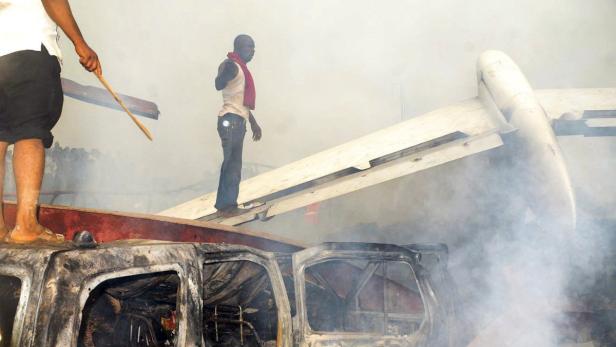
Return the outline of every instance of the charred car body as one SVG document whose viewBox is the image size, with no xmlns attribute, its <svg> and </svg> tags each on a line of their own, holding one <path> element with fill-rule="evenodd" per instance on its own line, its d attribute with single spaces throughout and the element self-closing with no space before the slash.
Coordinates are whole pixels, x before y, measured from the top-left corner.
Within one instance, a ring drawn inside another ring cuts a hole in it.
<svg viewBox="0 0 616 347">
<path fill-rule="evenodd" d="M 445 293 L 441 293 L 444 265 L 423 265 L 430 256 L 443 253 L 430 247 L 348 243 L 330 243 L 291 254 L 268 252 L 245 246 L 217 244 L 172 242 L 144 240 L 126 240 L 99 244 L 91 243 L 54 245 L 0 245 L 1 346 L 307 346 L 447 346 L 452 332 L 446 319 L 452 315 Z"/>
</svg>

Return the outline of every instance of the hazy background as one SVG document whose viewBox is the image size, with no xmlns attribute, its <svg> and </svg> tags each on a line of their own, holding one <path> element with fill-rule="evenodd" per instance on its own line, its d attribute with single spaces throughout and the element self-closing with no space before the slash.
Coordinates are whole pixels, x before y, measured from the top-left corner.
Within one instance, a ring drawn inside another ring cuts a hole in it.
<svg viewBox="0 0 616 347">
<path fill-rule="evenodd" d="M 262 142 L 245 141 L 245 161 L 277 166 L 444 105 L 476 95 L 475 61 L 478 55 L 486 49 L 502 49 L 519 64 L 534 88 L 587 87 L 613 87 L 616 74 L 615 0 L 579 1 L 385 1 L 257 1 L 244 0 L 206 1 L 160 1 L 144 0 L 91 2 L 73 0 L 71 4 L 78 22 L 88 42 L 99 54 L 106 78 L 118 92 L 157 102 L 161 112 L 159 121 L 141 119 L 154 134 L 154 142 L 149 142 L 123 113 L 66 98 L 63 116 L 55 130 L 56 139 L 64 146 L 94 148 L 123 162 L 122 171 L 173 179 L 167 184 L 180 186 L 203 180 L 206 173 L 216 173 L 222 156 L 214 121 L 222 101 L 212 85 L 218 65 L 232 47 L 232 40 L 238 32 L 251 34 L 256 42 L 256 56 L 249 65 L 257 81 L 257 108 L 255 114 L 264 131 Z M 96 78 L 81 68 L 67 39 L 63 37 L 61 42 L 64 52 L 63 76 L 84 84 L 98 85 Z"/>
<path fill-rule="evenodd" d="M 54 202 L 110 209 L 155 212 L 216 189 L 222 153 L 215 125 L 222 98 L 212 85 L 218 66 L 232 48 L 233 37 L 242 32 L 254 36 L 257 54 L 249 65 L 258 86 L 256 116 L 265 134 L 258 144 L 246 137 L 243 160 L 255 167 L 248 175 L 276 167 L 409 118 L 476 95 L 476 58 L 486 49 L 500 49 L 516 61 L 534 88 L 613 87 L 616 83 L 616 0 L 576 1 L 383 1 L 256 1 L 244 0 L 167 2 L 146 0 L 92 2 L 75 0 L 70 3 L 87 41 L 99 54 L 106 78 L 118 92 L 156 102 L 161 112 L 159 120 L 140 119 L 154 133 L 154 142 L 149 142 L 124 113 L 66 98 L 63 115 L 54 133 L 60 145 L 97 150 L 108 159 L 101 165 L 82 170 L 79 175 L 83 184 L 78 189 L 100 190 L 99 176 L 105 176 L 105 189 L 114 193 L 95 200 L 59 200 Z M 314 242 L 356 233 L 359 224 L 371 238 L 400 242 L 407 239 L 408 231 L 398 240 L 383 228 L 404 228 L 412 222 L 415 240 L 452 242 L 451 238 L 467 237 L 459 228 L 477 229 L 477 224 L 490 225 L 493 218 L 485 209 L 523 209 L 523 202 L 504 198 L 510 177 L 492 169 L 491 153 L 486 153 L 326 202 L 320 205 L 317 224 L 304 218 L 304 209 L 278 217 L 267 223 L 255 222 L 243 227 L 269 231 Z M 585 200 L 580 206 L 603 218 L 616 218 L 616 180 L 611 178 L 616 164 L 616 138 L 560 138 L 577 194 Z M 64 54 L 63 76 L 81 83 L 98 86 L 98 79 L 81 69 L 68 39 L 61 37 Z M 177 190 L 192 184 L 191 190 Z"/>
</svg>

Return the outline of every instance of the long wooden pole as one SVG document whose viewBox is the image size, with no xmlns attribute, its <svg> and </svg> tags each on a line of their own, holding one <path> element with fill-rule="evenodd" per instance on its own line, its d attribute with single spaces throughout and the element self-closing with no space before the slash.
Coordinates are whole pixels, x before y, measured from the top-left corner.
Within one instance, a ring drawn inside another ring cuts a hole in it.
<svg viewBox="0 0 616 347">
<path fill-rule="evenodd" d="M 96 75 L 100 81 L 105 87 L 112 95 L 113 97 L 120 105 L 131 118 L 136 125 L 137 125 L 150 141 L 154 141 L 152 135 L 148 129 L 139 121 L 125 105 L 106 80 L 102 75 Z"/>
</svg>

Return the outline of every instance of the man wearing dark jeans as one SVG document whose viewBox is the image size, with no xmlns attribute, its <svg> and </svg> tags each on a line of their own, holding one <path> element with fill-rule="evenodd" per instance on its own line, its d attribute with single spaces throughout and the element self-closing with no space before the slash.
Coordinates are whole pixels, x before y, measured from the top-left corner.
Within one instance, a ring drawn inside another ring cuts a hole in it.
<svg viewBox="0 0 616 347">
<path fill-rule="evenodd" d="M 230 207 L 232 208 L 237 206 L 237 199 L 239 192 L 239 185 L 241 180 L 242 158 L 243 142 L 246 130 L 246 126 L 244 118 L 236 114 L 231 113 L 227 113 L 223 116 L 219 117 L 217 129 L 222 143 L 224 159 L 221 169 L 219 184 L 217 195 L 216 208 L 224 212 L 229 212 L 224 207 Z"/>
<path fill-rule="evenodd" d="M 222 143 L 224 159 L 221 168 L 220 177 L 215 207 L 221 217 L 230 217 L 241 213 L 244 211 L 238 208 L 237 203 L 241 178 L 243 142 L 246 129 L 246 121 L 250 122 L 254 142 L 260 140 L 262 132 L 251 111 L 255 109 L 256 91 L 252 76 L 246 65 L 254 57 L 255 47 L 253 39 L 247 35 L 238 35 L 234 41 L 234 51 L 229 53 L 226 60 L 219 66 L 218 74 L 215 80 L 216 89 L 222 91 L 223 101 L 223 106 L 218 116 L 217 129 Z"/>
<path fill-rule="evenodd" d="M 101 68 L 97 55 L 86 43 L 76 23 L 67 0 L 0 0 L 0 198 L 2 195 L 5 170 L 5 157 L 8 145 L 14 144 L 13 166 L 17 190 L 17 213 L 14 227 L 9 233 L 5 223 L 0 202 L 0 237 L 6 241 L 20 243 L 38 240 L 42 241 L 61 242 L 63 237 L 52 232 L 39 224 L 36 211 L 44 169 L 44 148 L 51 146 L 53 139 L 51 132 L 61 113 L 63 97 L 60 81 L 60 64 L 61 53 L 57 43 L 57 26 L 61 27 L 74 46 L 80 62 L 86 70 L 101 74 Z"/>
</svg>

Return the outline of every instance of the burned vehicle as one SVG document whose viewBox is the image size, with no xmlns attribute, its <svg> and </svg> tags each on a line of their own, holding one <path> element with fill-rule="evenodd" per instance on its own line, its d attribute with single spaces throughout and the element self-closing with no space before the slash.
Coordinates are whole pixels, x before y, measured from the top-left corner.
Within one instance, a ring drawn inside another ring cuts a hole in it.
<svg viewBox="0 0 616 347">
<path fill-rule="evenodd" d="M 259 307 L 258 299 L 275 302 L 279 298 L 287 299 L 277 276 L 275 260 L 267 253 L 241 246 L 228 246 L 212 244 L 184 243 L 144 240 L 128 240 L 98 244 L 75 246 L 69 243 L 59 246 L 34 246 L 0 245 L 0 264 L 3 318 L 1 345 L 9 346 L 203 346 L 209 333 L 207 321 L 203 314 L 211 307 L 222 306 L 231 300 L 232 295 L 213 301 L 202 300 L 202 296 L 207 290 L 203 284 L 204 270 L 212 260 L 232 265 L 244 264 L 268 270 L 261 275 L 259 298 L 248 293 L 256 288 L 247 283 L 235 294 L 238 306 Z M 288 306 L 285 302 L 274 304 L 272 317 L 281 317 L 281 333 L 289 330 Z M 238 275 L 234 270 L 241 270 L 242 266 L 231 266 L 226 275 Z M 278 339 L 276 332 L 271 338 L 261 329 L 264 338 Z M 252 322 L 249 317 L 239 317 L 238 321 Z M 215 280 L 208 281 L 216 287 Z M 256 278 L 260 272 L 253 272 Z M 286 339 L 282 333 L 279 339 Z"/>
<path fill-rule="evenodd" d="M 422 253 L 431 253 L 414 248 L 389 245 L 350 243 L 330 243 L 300 251 L 293 254 L 269 252 L 246 246 L 145 240 L 121 240 L 105 243 L 86 242 L 57 245 L 0 245 L 0 270 L 1 346 L 260 346 L 448 346 L 447 313 L 433 273 L 422 265 Z"/>
<path fill-rule="evenodd" d="M 447 248 L 443 245 L 414 245 L 402 246 L 362 243 L 328 243 L 310 248 L 260 233 L 247 233 L 235 228 L 207 222 L 196 222 L 170 218 L 42 205 L 39 210 L 39 220 L 55 230 L 62 230 L 69 241 L 59 244 L 0 244 L 0 347 L 185 346 L 314 347 L 323 346 L 453 346 L 458 331 L 451 289 L 447 274 Z M 14 219 L 15 205 L 4 203 L 4 213 L 10 226 Z"/>
</svg>

